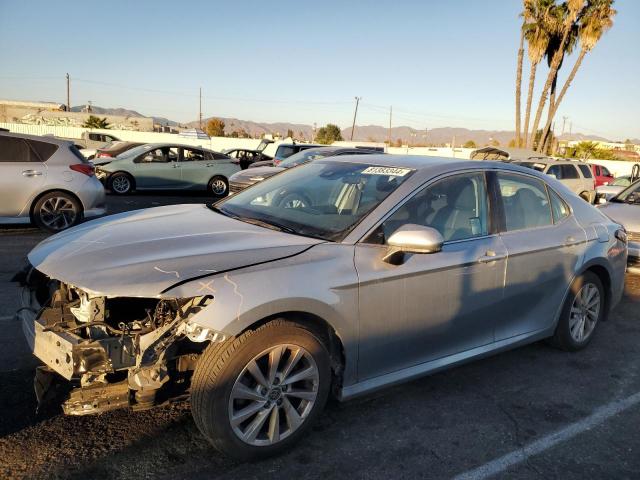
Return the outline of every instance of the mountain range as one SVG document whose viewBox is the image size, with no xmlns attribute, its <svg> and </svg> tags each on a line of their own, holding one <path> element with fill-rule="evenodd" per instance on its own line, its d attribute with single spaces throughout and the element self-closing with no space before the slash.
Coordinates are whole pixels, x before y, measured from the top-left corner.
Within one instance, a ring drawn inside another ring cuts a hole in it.
<svg viewBox="0 0 640 480">
<path fill-rule="evenodd" d="M 418 144 L 441 145 L 453 143 L 457 146 L 461 146 L 468 141 L 472 141 L 478 145 L 484 145 L 496 140 L 501 145 L 507 145 L 514 137 L 514 131 L 496 130 L 474 130 L 456 127 L 443 127 L 426 130 L 419 130 L 406 126 L 393 127 L 389 136 L 389 128 L 377 125 L 357 126 L 352 140 L 359 141 L 366 141 L 383 142 L 390 137 L 393 142 L 401 140 L 403 144 Z M 290 129 L 296 138 L 310 140 L 313 136 L 314 130 L 312 125 L 283 122 L 267 123 L 223 117 L 210 117 L 202 120 L 203 126 L 212 118 L 219 118 L 225 122 L 225 131 L 228 135 L 234 131 L 245 131 L 252 137 L 258 138 L 263 134 L 278 134 L 284 136 Z M 108 108 L 92 106 L 93 113 L 97 115 L 114 115 L 138 117 L 147 117 L 136 111 L 123 108 Z M 603 137 L 576 132 L 559 136 L 561 140 L 585 140 L 612 141 Z M 178 127 L 183 126 L 194 128 L 199 126 L 199 120 L 185 123 L 176 122 L 166 118 L 153 116 L 154 123 Z M 342 137 L 347 140 L 351 138 L 351 126 L 342 130 Z M 71 111 L 82 111 L 83 106 L 72 107 Z M 633 143 L 640 144 L 640 139 L 630 139 Z"/>
</svg>

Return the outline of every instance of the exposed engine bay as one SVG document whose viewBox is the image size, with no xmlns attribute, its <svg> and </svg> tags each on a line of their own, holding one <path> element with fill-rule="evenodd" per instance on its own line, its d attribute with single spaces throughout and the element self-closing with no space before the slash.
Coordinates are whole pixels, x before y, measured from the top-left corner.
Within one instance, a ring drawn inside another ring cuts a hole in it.
<svg viewBox="0 0 640 480">
<path fill-rule="evenodd" d="M 34 383 L 39 405 L 49 400 L 51 387 L 66 378 L 68 387 L 62 405 L 64 413 L 74 415 L 92 414 L 118 408 L 129 407 L 139 410 L 187 397 L 190 379 L 199 355 L 210 342 L 225 341 L 225 335 L 197 325 L 190 319 L 213 301 L 213 296 L 206 295 L 189 298 L 171 299 L 120 297 L 113 298 L 92 294 L 74 286 L 50 279 L 36 269 L 28 268 L 14 279 L 23 284 L 22 305 L 17 314 L 22 321 L 24 333 L 34 353 L 45 365 L 38 367 Z"/>
</svg>

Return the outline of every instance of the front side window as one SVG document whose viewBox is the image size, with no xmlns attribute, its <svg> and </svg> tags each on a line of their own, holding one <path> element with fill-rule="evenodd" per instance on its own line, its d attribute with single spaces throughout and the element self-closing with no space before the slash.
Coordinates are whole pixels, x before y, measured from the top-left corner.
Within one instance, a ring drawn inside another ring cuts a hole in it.
<svg viewBox="0 0 640 480">
<path fill-rule="evenodd" d="M 395 231 L 406 224 L 414 224 L 433 228 L 439 231 L 445 241 L 455 241 L 488 235 L 488 208 L 484 173 L 469 173 L 456 175 L 440 180 L 425 188 L 410 199 L 380 226 L 369 239 L 369 242 L 384 244 Z"/>
<path fill-rule="evenodd" d="M 319 161 L 309 163 L 274 176 L 228 198 L 212 208 L 221 213 L 248 223 L 255 223 L 293 233 L 334 241 L 342 240 L 354 226 L 413 174 L 413 169 L 342 162 Z"/>
<path fill-rule="evenodd" d="M 602 171 L 602 176 L 604 176 L 611 177 L 612 175 L 609 170 L 605 167 L 603 167 L 605 166 L 601 167 Z"/>
<path fill-rule="evenodd" d="M 539 227 L 553 224 L 552 214 L 544 183 L 537 179 L 521 175 L 500 172 L 497 174 L 499 189 L 504 208 L 506 231 L 513 231 Z"/>
</svg>

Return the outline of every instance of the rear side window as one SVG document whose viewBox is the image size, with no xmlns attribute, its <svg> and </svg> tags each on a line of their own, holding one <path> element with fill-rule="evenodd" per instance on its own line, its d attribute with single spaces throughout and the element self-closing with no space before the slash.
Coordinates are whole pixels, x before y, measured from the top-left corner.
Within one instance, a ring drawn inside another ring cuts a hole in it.
<svg viewBox="0 0 640 480">
<path fill-rule="evenodd" d="M 37 158 L 32 153 L 27 143 L 23 139 L 0 136 L 0 162 L 24 162 L 37 161 Z"/>
<path fill-rule="evenodd" d="M 553 220 L 545 185 L 542 181 L 527 176 L 498 172 L 498 184 L 504 208 L 506 227 L 506 231 L 514 231 L 551 225 Z"/>
<path fill-rule="evenodd" d="M 548 191 L 550 199 L 553 216 L 554 223 L 559 223 L 570 215 L 570 211 L 569 207 L 563 199 L 554 191 L 548 187 Z"/>
<path fill-rule="evenodd" d="M 45 162 L 57 151 L 58 147 L 57 145 L 50 143 L 33 140 L 26 140 L 32 148 L 36 153 L 39 158 L 39 161 Z"/>
<path fill-rule="evenodd" d="M 582 173 L 585 178 L 593 178 L 591 169 L 586 165 L 578 165 Z"/>
<path fill-rule="evenodd" d="M 554 175 L 557 179 L 561 180 L 565 180 L 576 179 L 580 178 L 577 170 L 574 165 L 568 164 L 563 164 L 561 165 L 553 165 L 548 169 L 547 174 Z M 592 178 L 590 172 L 587 178 Z"/>
</svg>

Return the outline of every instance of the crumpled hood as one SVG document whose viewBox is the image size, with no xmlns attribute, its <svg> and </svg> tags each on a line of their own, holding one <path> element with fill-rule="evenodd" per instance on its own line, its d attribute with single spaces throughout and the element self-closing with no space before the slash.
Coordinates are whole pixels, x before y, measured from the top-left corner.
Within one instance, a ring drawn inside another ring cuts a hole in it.
<svg viewBox="0 0 640 480">
<path fill-rule="evenodd" d="M 234 182 L 243 183 L 256 183 L 255 178 L 265 179 L 283 171 L 286 168 L 278 167 L 257 167 L 253 168 L 249 168 L 241 171 L 234 174 L 230 177 L 230 181 Z"/>
<path fill-rule="evenodd" d="M 603 205 L 599 206 L 599 210 L 612 220 L 624 226 L 627 231 L 632 232 L 640 232 L 640 205 L 638 205 L 623 203 L 610 202 Z"/>
<path fill-rule="evenodd" d="M 236 269 L 248 265 L 275 260 L 297 254 L 322 241 L 276 231 L 235 220 L 212 211 L 204 205 L 187 204 L 153 208 L 122 213 L 83 224 L 50 237 L 36 246 L 27 256 L 34 267 L 51 278 L 57 279 L 94 293 L 109 296 L 128 296 L 157 297 L 170 286 L 193 277 Z"/>
</svg>

